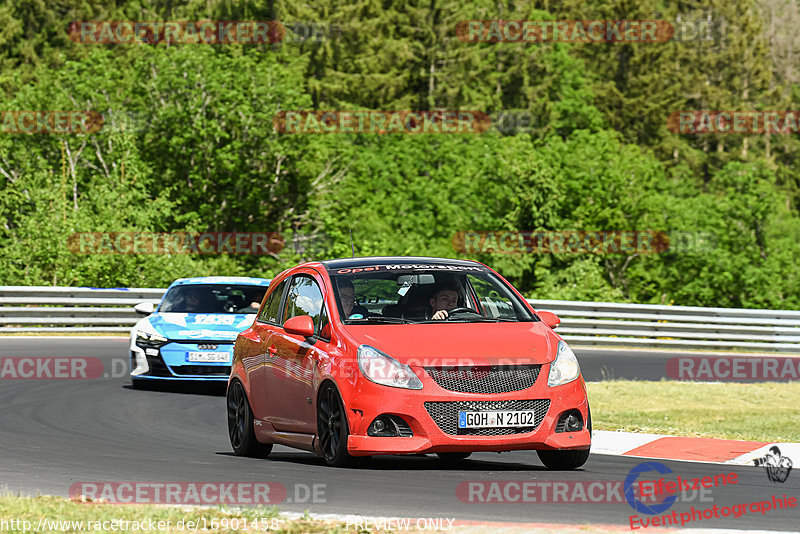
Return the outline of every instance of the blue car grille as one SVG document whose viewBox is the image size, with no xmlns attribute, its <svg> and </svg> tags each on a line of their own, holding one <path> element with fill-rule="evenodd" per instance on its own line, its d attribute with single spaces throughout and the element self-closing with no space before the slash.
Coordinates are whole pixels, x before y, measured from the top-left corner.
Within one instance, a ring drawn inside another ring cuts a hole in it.
<svg viewBox="0 0 800 534">
<path fill-rule="evenodd" d="M 193 365 L 182 365 L 170 366 L 174 374 L 184 376 L 230 376 L 231 367 L 226 365 L 226 366 L 197 365 L 191 364 Z"/>
</svg>

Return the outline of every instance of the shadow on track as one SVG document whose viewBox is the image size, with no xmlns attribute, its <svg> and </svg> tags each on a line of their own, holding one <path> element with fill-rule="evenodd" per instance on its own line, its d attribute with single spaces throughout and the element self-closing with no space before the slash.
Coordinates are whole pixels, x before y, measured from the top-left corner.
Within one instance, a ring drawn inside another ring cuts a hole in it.
<svg viewBox="0 0 800 534">
<path fill-rule="evenodd" d="M 539 461 L 535 451 L 529 451 L 531 455 L 530 463 L 486 460 L 482 457 L 478 458 L 472 458 L 456 461 L 445 461 L 438 458 L 435 454 L 397 455 L 383 455 L 371 457 L 361 463 L 348 467 L 328 468 L 321 457 L 306 452 L 288 453 L 283 452 L 270 454 L 269 458 L 255 459 L 259 462 L 270 463 L 293 464 L 312 466 L 333 470 L 390 471 L 400 470 L 407 471 L 437 471 L 450 469 L 462 472 L 483 472 L 487 471 L 508 472 L 543 472 L 548 471 Z M 225 451 L 215 453 L 218 455 L 236 457 L 232 452 Z M 584 468 L 570 471 L 581 472 Z"/>
<path fill-rule="evenodd" d="M 151 381 L 139 383 L 135 386 L 129 383 L 121 387 L 129 390 L 146 391 L 154 391 L 172 393 L 189 394 L 213 396 L 225 396 L 226 392 L 227 383 L 211 382 L 194 382 L 188 381 L 184 382 L 176 381 Z"/>
</svg>

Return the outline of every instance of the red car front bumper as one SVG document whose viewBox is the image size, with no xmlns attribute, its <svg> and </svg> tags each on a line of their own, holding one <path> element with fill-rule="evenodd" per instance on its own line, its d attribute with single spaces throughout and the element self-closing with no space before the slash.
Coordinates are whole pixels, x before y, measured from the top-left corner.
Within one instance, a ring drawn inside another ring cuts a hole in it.
<svg viewBox="0 0 800 534">
<path fill-rule="evenodd" d="M 423 382 L 423 390 L 410 390 L 387 387 L 372 383 L 361 378 L 348 401 L 348 395 L 343 395 L 349 419 L 350 434 L 348 442 L 348 452 L 354 456 L 412 453 L 502 451 L 542 449 L 589 449 L 592 436 L 587 428 L 588 404 L 583 378 L 552 388 L 546 385 L 549 365 L 545 365 L 535 385 L 525 390 L 499 394 L 479 394 L 448 391 L 441 388 L 421 370 L 414 369 Z M 479 409 L 520 409 L 503 406 L 495 408 L 487 404 L 499 401 L 550 401 L 540 423 L 533 430 L 514 434 L 492 435 L 460 435 L 455 428 L 457 421 L 452 421 L 452 413 L 457 413 L 458 407 L 448 410 L 451 415 L 444 419 L 440 414 L 435 417 L 426 407 L 426 403 L 446 402 L 451 403 L 465 402 L 472 406 L 478 403 Z M 383 414 L 399 416 L 407 422 L 413 433 L 413 437 L 375 437 L 367 435 L 367 429 L 374 419 Z M 575 409 L 581 412 L 585 428 L 576 432 L 556 432 L 556 426 L 561 415 Z"/>
</svg>

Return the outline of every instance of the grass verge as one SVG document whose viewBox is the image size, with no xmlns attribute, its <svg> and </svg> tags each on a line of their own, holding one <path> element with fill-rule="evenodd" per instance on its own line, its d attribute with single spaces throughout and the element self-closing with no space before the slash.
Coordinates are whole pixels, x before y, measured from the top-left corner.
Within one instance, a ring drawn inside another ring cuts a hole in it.
<svg viewBox="0 0 800 534">
<path fill-rule="evenodd" d="M 593 429 L 652 433 L 682 436 L 694 436 L 742 440 L 788 442 L 800 442 L 800 382 L 728 383 L 706 383 L 667 381 L 655 382 L 619 380 L 586 383 L 592 412 Z"/>
</svg>

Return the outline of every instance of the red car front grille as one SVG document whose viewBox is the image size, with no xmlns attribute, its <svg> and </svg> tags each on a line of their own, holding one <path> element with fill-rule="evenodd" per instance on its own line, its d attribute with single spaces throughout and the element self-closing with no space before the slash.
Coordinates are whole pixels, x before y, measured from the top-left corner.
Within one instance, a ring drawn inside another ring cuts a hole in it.
<svg viewBox="0 0 800 534">
<path fill-rule="evenodd" d="M 534 431 L 545 417 L 550 405 L 550 399 L 538 399 L 532 400 L 480 401 L 460 401 L 424 402 L 425 407 L 431 417 L 443 432 L 452 435 L 467 435 L 484 436 L 505 435 L 526 433 Z M 459 411 L 494 411 L 497 410 L 535 410 L 534 426 L 527 427 L 483 428 L 471 429 L 458 429 Z"/>
<path fill-rule="evenodd" d="M 541 369 L 541 365 L 514 365 L 500 366 L 491 366 L 432 367 L 425 367 L 426 371 L 437 384 L 444 389 L 451 391 L 486 394 L 503 393 L 523 390 L 532 387 L 535 383 Z"/>
</svg>

